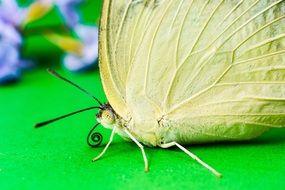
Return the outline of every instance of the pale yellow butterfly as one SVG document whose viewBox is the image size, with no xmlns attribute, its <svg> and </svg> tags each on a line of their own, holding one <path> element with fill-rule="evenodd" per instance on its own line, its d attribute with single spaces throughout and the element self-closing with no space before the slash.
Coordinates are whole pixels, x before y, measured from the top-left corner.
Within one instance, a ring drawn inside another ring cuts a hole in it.
<svg viewBox="0 0 285 190">
<path fill-rule="evenodd" d="M 228 1 L 158 0 L 105 0 L 103 10 L 100 32 L 100 71 L 104 89 L 107 97 L 114 111 L 110 113 L 114 115 L 115 121 L 110 124 L 101 124 L 119 132 L 124 136 L 133 140 L 141 147 L 137 141 L 150 146 L 159 146 L 164 148 L 176 145 L 190 155 L 180 144 L 203 143 L 222 141 L 247 140 L 258 136 L 272 127 L 285 127 L 285 1 L 255 1 L 248 0 Z"/>
<path fill-rule="evenodd" d="M 142 145 L 166 148 L 176 146 L 208 169 L 217 176 L 222 175 L 182 146 L 188 144 L 246 140 L 254 138 L 271 128 L 285 128 L 285 0 L 279 0 L 266 1 L 262 0 L 216 0 L 212 1 L 198 0 L 104 0 L 100 29 L 100 72 L 104 89 L 110 105 L 106 105 L 97 116 L 97 120 L 105 127 L 113 130 L 109 142 L 101 154 L 93 160 L 101 157 L 109 146 L 115 133 L 133 141 L 139 146 L 142 152 L 145 164 L 145 170 L 148 170 L 148 161 Z"/>
</svg>

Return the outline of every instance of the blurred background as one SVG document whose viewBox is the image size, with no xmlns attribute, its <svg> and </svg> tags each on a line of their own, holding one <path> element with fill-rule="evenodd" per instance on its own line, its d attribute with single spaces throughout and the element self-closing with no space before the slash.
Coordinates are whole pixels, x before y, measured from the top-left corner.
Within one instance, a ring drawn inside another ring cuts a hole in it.
<svg viewBox="0 0 285 190">
<path fill-rule="evenodd" d="M 0 85 L 4 85 L 19 82 L 24 74 L 28 74 L 27 70 L 31 71 L 39 67 L 44 67 L 61 65 L 67 70 L 74 72 L 82 72 L 96 68 L 98 55 L 98 24 L 101 5 L 101 1 L 83 0 L 39 0 L 35 1 L 29 0 L 0 0 Z"/>
<path fill-rule="evenodd" d="M 63 120 L 40 129 L 35 129 L 33 124 L 84 108 L 96 105 L 95 101 L 75 88 L 49 74 L 45 69 L 52 68 L 62 75 L 86 89 L 99 98 L 104 103 L 106 99 L 101 84 L 98 68 L 98 27 L 102 3 L 100 0 L 0 0 L 0 185 L 1 189 L 23 189 L 55 187 L 65 187 L 70 183 L 78 187 L 85 183 L 85 187 L 89 186 L 89 182 L 94 180 L 90 172 L 94 173 L 94 165 L 89 161 L 99 153 L 101 149 L 91 149 L 86 142 L 86 138 L 90 130 L 96 123 L 95 118 L 96 110 L 91 111 Z M 98 129 L 105 137 L 103 143 L 108 140 L 109 131 L 102 128 Z M 100 171 L 105 170 L 106 166 L 95 170 Z M 82 166 L 83 162 L 88 167 L 82 170 Z M 122 141 L 117 136 L 116 141 Z M 82 179 L 77 182 L 78 177 Z M 107 182 L 107 177 L 103 184 Z"/>
</svg>

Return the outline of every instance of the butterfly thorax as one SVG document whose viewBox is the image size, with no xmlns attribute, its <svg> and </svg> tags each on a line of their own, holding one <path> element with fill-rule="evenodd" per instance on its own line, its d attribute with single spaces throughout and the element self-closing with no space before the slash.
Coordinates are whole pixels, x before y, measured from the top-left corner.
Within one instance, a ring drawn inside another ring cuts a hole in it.
<svg viewBox="0 0 285 190">
<path fill-rule="evenodd" d="M 124 130 L 128 130 L 137 140 L 146 145 L 151 146 L 156 146 L 158 145 L 160 141 L 159 141 L 157 133 L 157 129 L 159 124 L 157 121 L 152 122 L 152 120 L 146 120 L 142 121 L 134 116 L 131 117 L 127 119 L 122 117 L 116 113 L 116 111 L 112 108 L 110 104 L 107 103 L 102 106 L 102 108 L 96 116 L 97 121 L 102 124 L 105 128 L 112 129 L 116 126 L 116 133 L 118 134 L 126 140 L 130 140 L 126 133 L 125 134 Z"/>
</svg>

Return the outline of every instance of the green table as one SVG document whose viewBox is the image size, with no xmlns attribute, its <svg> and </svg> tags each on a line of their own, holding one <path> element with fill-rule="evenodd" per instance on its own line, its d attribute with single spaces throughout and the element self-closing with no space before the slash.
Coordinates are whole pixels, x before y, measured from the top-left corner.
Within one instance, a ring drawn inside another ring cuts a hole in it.
<svg viewBox="0 0 285 190">
<path fill-rule="evenodd" d="M 95 110 L 80 114 L 39 129 L 33 128 L 33 124 L 59 115 L 96 104 L 93 100 L 76 89 L 49 75 L 44 68 L 40 68 L 25 75 L 20 83 L 14 86 L 8 86 L 0 88 L 0 132 L 1 136 L 0 143 L 0 189 L 25 189 L 52 188 L 57 189 L 67 187 L 71 189 L 86 188 L 123 189 L 252 189 L 285 189 L 285 130 L 271 130 L 261 137 L 253 141 L 241 143 L 227 143 L 207 145 L 196 145 L 187 148 L 224 174 L 224 178 L 219 179 L 177 149 L 164 150 L 157 148 L 146 148 L 146 152 L 150 162 L 150 170 L 148 174 L 143 171 L 143 162 L 140 151 L 135 144 L 123 141 L 120 137 L 116 137 L 113 143 L 103 158 L 95 163 L 90 160 L 101 152 L 111 132 L 101 127 L 99 131 L 103 132 L 105 138 L 101 147 L 93 149 L 87 146 L 86 137 L 90 129 L 95 123 Z M 56 68 L 61 73 L 97 95 L 101 100 L 106 101 L 101 85 L 98 71 L 89 72 L 83 75 L 73 75 Z"/>
</svg>

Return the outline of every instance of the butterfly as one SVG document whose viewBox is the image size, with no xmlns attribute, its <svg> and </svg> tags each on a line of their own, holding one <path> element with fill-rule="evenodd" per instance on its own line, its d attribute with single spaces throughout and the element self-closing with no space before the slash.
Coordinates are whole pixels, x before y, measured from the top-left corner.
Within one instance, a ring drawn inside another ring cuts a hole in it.
<svg viewBox="0 0 285 190">
<path fill-rule="evenodd" d="M 272 1 L 235 0 L 231 1 L 157 0 L 105 0 L 101 17 L 99 51 L 99 66 L 102 83 L 109 103 L 103 105 L 98 99 L 99 109 L 96 120 L 107 128 L 113 129 L 108 143 L 101 154 L 93 160 L 99 159 L 105 152 L 111 143 L 115 133 L 136 143 L 141 150 L 143 156 L 146 172 L 148 169 L 148 162 L 143 145 L 165 148 L 176 146 L 217 176 L 222 175 L 187 149 L 182 145 L 206 143 L 221 141 L 237 141 L 255 138 L 271 128 L 285 128 L 285 1 L 280 0 Z"/>
</svg>

